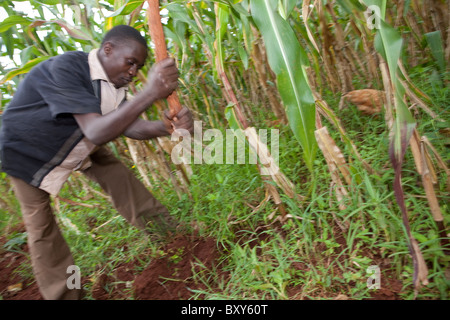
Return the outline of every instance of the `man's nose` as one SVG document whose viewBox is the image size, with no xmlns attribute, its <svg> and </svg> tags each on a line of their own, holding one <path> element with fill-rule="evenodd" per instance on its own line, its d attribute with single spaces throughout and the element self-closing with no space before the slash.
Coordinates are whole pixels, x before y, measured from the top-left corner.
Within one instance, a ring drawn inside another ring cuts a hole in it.
<svg viewBox="0 0 450 320">
<path fill-rule="evenodd" d="M 135 77 L 137 74 L 138 68 L 137 70 L 137 65 L 134 64 L 129 70 L 129 74 L 133 77 Z"/>
</svg>

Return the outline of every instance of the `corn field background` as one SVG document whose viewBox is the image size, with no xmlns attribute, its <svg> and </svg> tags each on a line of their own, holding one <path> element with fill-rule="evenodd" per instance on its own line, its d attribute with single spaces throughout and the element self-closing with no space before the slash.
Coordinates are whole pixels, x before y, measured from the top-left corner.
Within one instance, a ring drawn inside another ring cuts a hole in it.
<svg viewBox="0 0 450 320">
<path fill-rule="evenodd" d="M 214 238 L 222 253 L 220 260 L 226 276 L 213 272 L 193 275 L 204 287 L 192 292 L 192 299 L 369 299 L 384 290 L 392 290 L 391 299 L 449 299 L 450 277 L 449 259 L 450 141 L 449 117 L 450 3 L 443 0 L 384 1 L 380 0 L 223 0 L 219 1 L 160 1 L 161 13 L 169 54 L 177 59 L 181 75 L 178 93 L 181 104 L 191 109 L 196 120 L 202 122 L 203 129 L 240 129 L 246 131 L 247 149 L 270 146 L 270 141 L 258 140 L 258 129 L 279 129 L 279 170 L 263 174 L 263 159 L 257 164 L 174 164 L 170 157 L 174 144 L 169 137 L 140 142 L 121 137 L 108 144 L 115 153 L 169 209 L 172 214 L 201 236 Z M 36 64 L 58 54 L 73 50 L 89 51 L 99 46 L 103 34 L 115 25 L 128 24 L 140 30 L 153 48 L 148 25 L 148 2 L 141 0 L 62 0 L 18 1 L 2 0 L 0 4 L 1 96 L 0 115 L 7 106 L 23 76 Z M 59 196 L 54 198 L 55 212 L 75 257 L 87 279 L 88 298 L 93 298 L 92 289 L 103 274 L 112 274 L 118 265 L 138 257 L 147 264 L 158 255 L 160 243 L 146 239 L 117 216 L 103 191 L 75 171 Z M 4 244 L 1 252 L 23 252 L 27 234 L 21 225 L 20 208 L 4 173 L 0 173 L 0 226 Z M 381 269 L 381 289 L 367 288 L 368 268 L 375 265 Z M 131 92 L 139 91 L 154 60 L 153 52 L 131 88 Z M 158 119 L 168 104 L 161 100 L 141 116 L 147 119 Z M 32 279 L 31 267 L 25 263 L 18 272 L 26 279 Z M 119 298 L 130 299 L 134 296 L 127 287 Z"/>
</svg>

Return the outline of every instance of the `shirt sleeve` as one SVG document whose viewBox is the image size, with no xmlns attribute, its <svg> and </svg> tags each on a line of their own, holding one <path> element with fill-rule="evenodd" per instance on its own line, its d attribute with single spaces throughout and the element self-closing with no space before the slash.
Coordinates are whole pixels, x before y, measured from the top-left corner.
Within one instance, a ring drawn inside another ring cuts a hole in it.
<svg viewBox="0 0 450 320">
<path fill-rule="evenodd" d="M 87 61 L 87 57 L 72 53 L 74 54 L 65 54 L 55 58 L 48 66 L 39 73 L 34 76 L 43 78 L 35 79 L 39 91 L 42 97 L 48 106 L 51 114 L 54 119 L 74 114 L 98 113 L 101 114 L 100 101 L 95 95 L 90 77 L 89 68 Z"/>
</svg>

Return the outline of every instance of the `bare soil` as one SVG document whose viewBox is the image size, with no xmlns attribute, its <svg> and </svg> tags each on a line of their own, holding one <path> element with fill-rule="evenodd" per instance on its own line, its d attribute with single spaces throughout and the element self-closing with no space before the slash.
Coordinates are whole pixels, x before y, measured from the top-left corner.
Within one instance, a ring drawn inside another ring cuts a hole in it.
<svg viewBox="0 0 450 320">
<path fill-rule="evenodd" d="M 217 248 L 216 241 L 211 238 L 194 238 L 183 236 L 179 236 L 166 246 L 165 255 L 156 259 L 140 274 L 136 278 L 134 282 L 134 293 L 136 299 L 145 300 L 185 300 L 190 298 L 194 294 L 194 290 L 201 290 L 213 285 L 213 280 L 208 283 L 200 283 L 193 275 L 206 272 L 212 274 L 213 268 L 217 267 L 220 254 Z M 221 276 L 220 268 L 218 273 L 215 276 Z"/>
<path fill-rule="evenodd" d="M 18 271 L 21 266 L 25 264 L 31 264 L 27 255 L 28 249 L 26 245 L 22 249 L 24 253 L 8 251 L 0 249 L 0 275 L 0 295 L 5 300 L 43 300 L 35 281 L 28 278 L 23 278 Z M 0 247 L 1 249 L 6 242 L 3 236 L 0 240 Z"/>
</svg>

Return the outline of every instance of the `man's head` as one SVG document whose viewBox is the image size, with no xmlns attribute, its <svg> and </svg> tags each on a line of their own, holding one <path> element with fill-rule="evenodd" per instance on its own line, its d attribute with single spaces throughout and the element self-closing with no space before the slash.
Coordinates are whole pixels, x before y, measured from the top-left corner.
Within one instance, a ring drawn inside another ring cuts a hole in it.
<svg viewBox="0 0 450 320">
<path fill-rule="evenodd" d="M 138 71 L 144 64 L 147 57 L 148 46 L 145 40 L 137 30 L 127 25 L 120 25 L 111 29 L 105 36 L 98 54 L 101 63 L 110 81 L 118 88 L 128 85 L 136 75 Z"/>
</svg>

